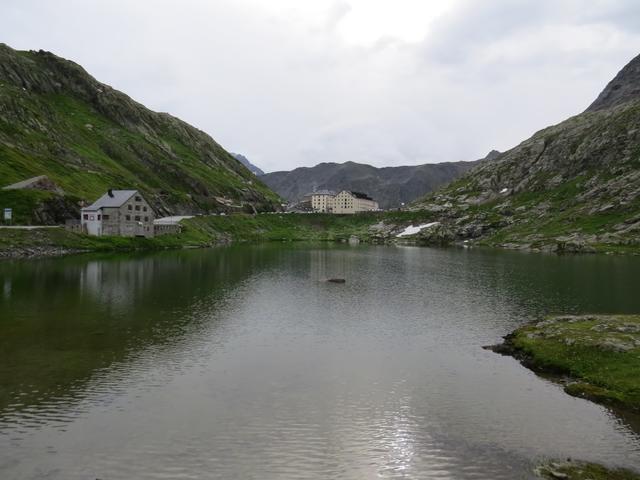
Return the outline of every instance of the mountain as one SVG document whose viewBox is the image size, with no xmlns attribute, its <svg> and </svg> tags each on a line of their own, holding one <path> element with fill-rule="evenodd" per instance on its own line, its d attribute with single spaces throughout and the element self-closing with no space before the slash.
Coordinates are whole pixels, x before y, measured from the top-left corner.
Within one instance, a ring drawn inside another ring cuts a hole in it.
<svg viewBox="0 0 640 480">
<path fill-rule="evenodd" d="M 514 148 L 489 161 L 482 163 L 448 186 L 415 202 L 410 208 L 432 211 L 441 221 L 438 235 L 454 240 L 474 241 L 507 247 L 565 251 L 621 250 L 640 245 L 640 55 L 634 59 L 615 77 L 587 110 L 559 124 L 540 131 Z"/>
<path fill-rule="evenodd" d="M 153 112 L 122 93 L 94 79 L 79 65 L 44 51 L 17 51 L 0 43 L 0 187 L 44 174 L 66 193 L 65 200 L 77 210 L 77 201 L 93 201 L 110 188 L 141 190 L 159 214 L 171 214 L 216 211 L 234 207 L 249 210 L 272 210 L 277 207 L 279 198 L 207 134 L 168 114 Z"/>
<path fill-rule="evenodd" d="M 322 163 L 312 167 L 301 167 L 293 170 L 269 173 L 262 176 L 261 180 L 284 198 L 291 202 L 299 201 L 304 195 L 317 189 L 327 189 L 337 191 L 344 189 L 365 192 L 374 198 L 382 208 L 398 207 L 415 199 L 451 181 L 473 166 L 474 162 L 458 162 L 379 168 L 369 165 L 352 162 L 340 163 Z M 497 153 L 491 152 L 489 158 Z"/>
<path fill-rule="evenodd" d="M 264 175 L 264 171 L 259 168 L 251 163 L 245 156 L 237 153 L 230 152 L 232 156 L 242 163 L 245 167 L 249 169 L 254 175 L 259 176 Z"/>
</svg>

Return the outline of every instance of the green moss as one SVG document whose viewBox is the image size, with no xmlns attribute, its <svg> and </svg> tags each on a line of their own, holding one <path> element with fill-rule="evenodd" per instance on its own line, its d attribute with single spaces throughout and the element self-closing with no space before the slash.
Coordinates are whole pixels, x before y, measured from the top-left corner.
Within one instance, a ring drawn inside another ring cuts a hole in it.
<svg viewBox="0 0 640 480">
<path fill-rule="evenodd" d="M 587 316 L 571 321 L 565 321 L 552 318 L 540 324 L 523 327 L 515 331 L 510 341 L 515 350 L 525 355 L 532 366 L 537 369 L 567 374 L 579 381 L 566 387 L 566 392 L 604 403 L 620 406 L 630 410 L 640 411 L 640 349 L 635 342 L 640 342 L 640 315 L 620 315 L 618 316 Z"/>
</svg>

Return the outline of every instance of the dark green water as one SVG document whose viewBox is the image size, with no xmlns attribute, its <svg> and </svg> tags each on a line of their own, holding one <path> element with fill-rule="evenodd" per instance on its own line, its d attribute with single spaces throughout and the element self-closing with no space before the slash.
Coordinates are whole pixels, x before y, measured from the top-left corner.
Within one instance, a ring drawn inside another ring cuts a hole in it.
<svg viewBox="0 0 640 480">
<path fill-rule="evenodd" d="M 384 478 L 501 479 L 530 478 L 534 462 L 547 457 L 573 457 L 640 469 L 640 437 L 625 421 L 600 406 L 565 395 L 560 387 L 529 372 L 515 361 L 481 349 L 518 326 L 547 313 L 640 312 L 640 258 L 597 256 L 563 257 L 491 251 L 417 248 L 265 245 L 118 257 L 85 257 L 0 263 L 0 479 L 265 479 Z M 344 286 L 321 281 L 333 275 L 347 278 Z"/>
</svg>

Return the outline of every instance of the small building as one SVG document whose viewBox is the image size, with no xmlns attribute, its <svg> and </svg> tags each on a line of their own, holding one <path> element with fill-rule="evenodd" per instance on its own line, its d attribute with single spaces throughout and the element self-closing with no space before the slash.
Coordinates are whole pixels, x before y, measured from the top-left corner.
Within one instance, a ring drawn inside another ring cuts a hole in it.
<svg viewBox="0 0 640 480">
<path fill-rule="evenodd" d="M 361 212 L 380 210 L 379 209 L 378 203 L 366 194 L 359 192 L 343 190 L 333 198 L 333 213 L 338 214 L 353 214 Z"/>
<path fill-rule="evenodd" d="M 149 204 L 137 190 L 114 190 L 110 190 L 91 205 L 81 210 L 81 219 L 82 231 L 90 235 L 100 236 L 147 237 L 154 237 L 154 227 L 155 213 Z"/>
<path fill-rule="evenodd" d="M 179 234 L 183 230 L 180 221 L 193 218 L 193 216 L 172 216 L 170 217 L 164 217 L 156 219 L 153 223 L 154 231 L 154 235 L 157 236 L 172 234 Z"/>
<path fill-rule="evenodd" d="M 326 213 L 330 213 L 333 211 L 333 207 L 335 192 L 328 190 L 321 190 L 319 191 L 313 192 L 305 196 L 305 198 L 310 198 L 312 211 L 317 212 Z"/>
</svg>

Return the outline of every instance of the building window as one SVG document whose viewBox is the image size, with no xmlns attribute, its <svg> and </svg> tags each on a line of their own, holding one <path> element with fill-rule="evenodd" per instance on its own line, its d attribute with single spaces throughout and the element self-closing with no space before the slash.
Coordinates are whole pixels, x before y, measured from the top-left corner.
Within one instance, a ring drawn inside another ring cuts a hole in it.
<svg viewBox="0 0 640 480">
<path fill-rule="evenodd" d="M 131 216 L 130 215 L 126 215 L 126 220 L 129 221 L 131 220 Z"/>
<path fill-rule="evenodd" d="M 140 211 L 140 205 L 136 205 L 135 208 L 136 211 Z"/>
<path fill-rule="evenodd" d="M 88 214 L 84 214 L 83 216 L 84 220 L 88 220 L 88 216 L 89 218 Z"/>
<path fill-rule="evenodd" d="M 147 212 L 147 208 L 145 205 L 143 208 L 144 213 L 145 212 Z"/>
<path fill-rule="evenodd" d="M 137 196 L 136 195 L 135 200 L 136 202 L 140 202 L 141 201 L 141 197 Z"/>
<path fill-rule="evenodd" d="M 135 216 L 135 221 L 140 221 L 140 216 Z"/>
<path fill-rule="evenodd" d="M 102 216 L 103 220 L 109 220 L 109 215 L 104 215 Z"/>
<path fill-rule="evenodd" d="M 130 204 L 126 207 L 128 207 L 128 210 L 132 210 L 132 205 Z"/>
<path fill-rule="evenodd" d="M 149 221 L 149 217 L 147 216 L 145 216 L 144 219 L 145 222 L 148 222 Z"/>
<path fill-rule="evenodd" d="M 97 216 L 97 220 L 101 220 L 101 216 L 99 213 Z"/>
</svg>

